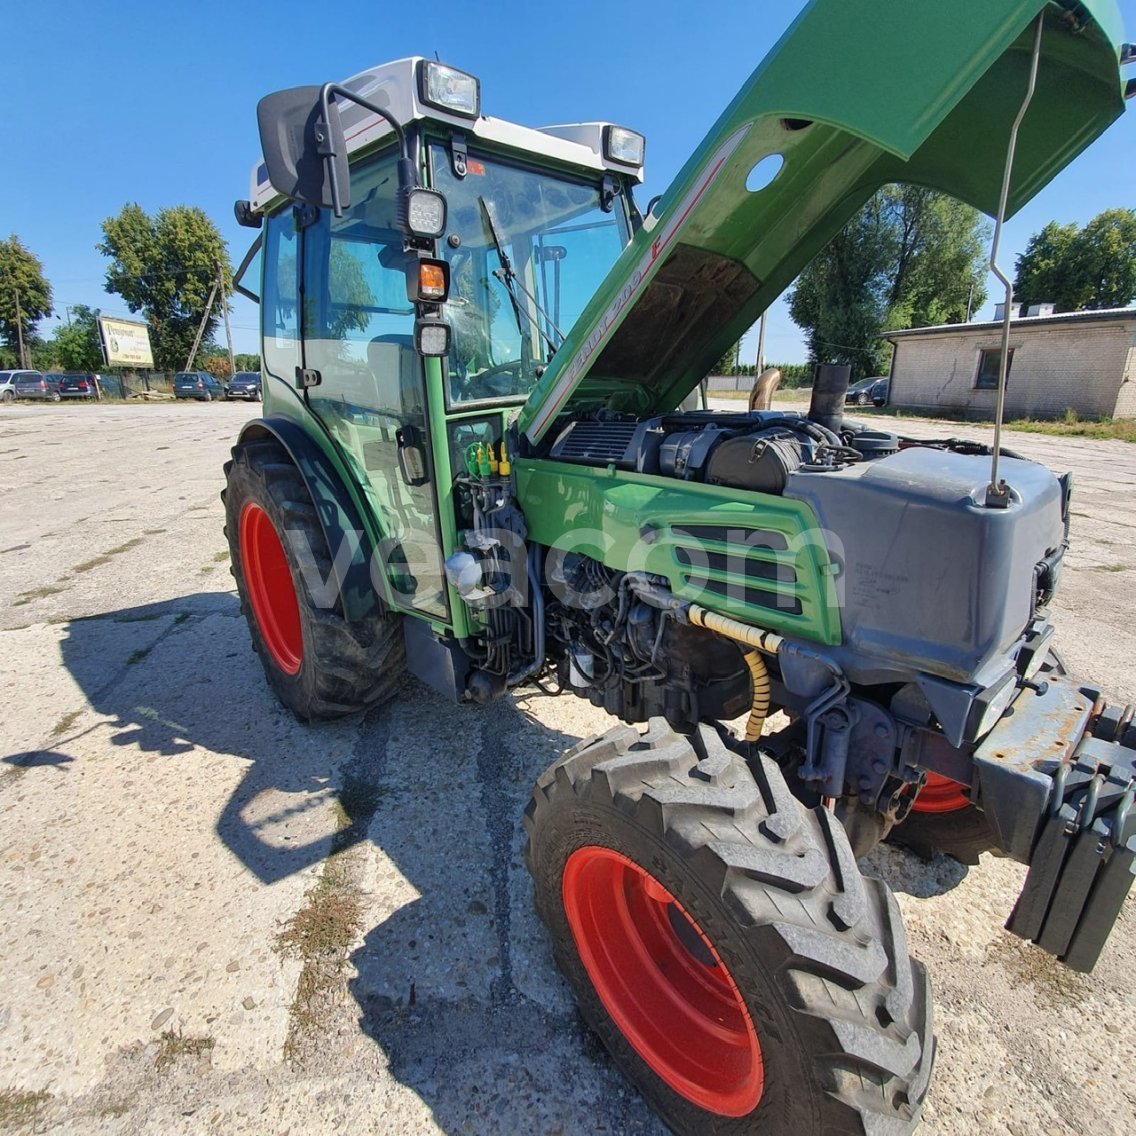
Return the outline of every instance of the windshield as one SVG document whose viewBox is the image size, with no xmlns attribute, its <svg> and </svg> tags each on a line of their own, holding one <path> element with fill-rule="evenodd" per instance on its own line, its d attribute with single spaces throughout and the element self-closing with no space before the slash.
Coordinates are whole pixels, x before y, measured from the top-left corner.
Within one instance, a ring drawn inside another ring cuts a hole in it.
<svg viewBox="0 0 1136 1136">
<path fill-rule="evenodd" d="M 448 393 L 451 404 L 528 395 L 562 337 L 575 322 L 630 237 L 621 201 L 609 212 L 602 210 L 599 184 L 527 169 L 475 154 L 468 156 L 466 177 L 458 179 L 452 171 L 448 148 L 437 142 L 430 147 L 434 184 L 448 201 L 447 240 L 443 247 L 451 268 L 450 298 L 444 310 L 453 332 Z"/>
</svg>

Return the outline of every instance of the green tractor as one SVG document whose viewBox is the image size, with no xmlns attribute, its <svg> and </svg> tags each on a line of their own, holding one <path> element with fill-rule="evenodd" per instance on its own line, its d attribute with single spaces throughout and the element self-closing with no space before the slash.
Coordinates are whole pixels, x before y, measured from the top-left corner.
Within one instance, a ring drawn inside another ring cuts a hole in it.
<svg viewBox="0 0 1136 1136">
<path fill-rule="evenodd" d="M 1068 538 L 1070 482 L 991 446 L 913 442 L 842 419 L 847 372 L 820 374 L 809 413 L 711 413 L 682 406 L 712 366 L 879 186 L 906 181 L 948 192 L 1001 220 L 1023 205 L 1123 112 L 1128 48 L 1112 0 L 812 1 L 728 107 L 665 194 L 640 210 L 643 137 L 615 123 L 526 128 L 483 115 L 477 78 L 426 58 L 399 60 L 340 83 L 279 91 L 258 106 L 263 157 L 237 218 L 262 232 L 243 269 L 259 250 L 264 416 L 244 426 L 227 468 L 226 524 L 241 604 L 271 688 L 304 721 L 357 712 L 391 697 L 408 671 L 452 699 L 482 705 L 526 684 L 578 694 L 628 724 L 575 746 L 538 779 L 524 819 L 537 908 L 585 1018 L 660 1115 L 678 1132 L 901 1133 L 916 1125 L 935 1051 L 925 968 L 909 957 L 897 904 L 884 883 L 861 875 L 856 860 L 889 834 L 966 857 L 991 848 L 1031 866 L 1008 926 L 1078 970 L 1092 969 L 1131 883 L 1136 837 L 1133 716 L 1064 672 L 1047 615 Z"/>
</svg>

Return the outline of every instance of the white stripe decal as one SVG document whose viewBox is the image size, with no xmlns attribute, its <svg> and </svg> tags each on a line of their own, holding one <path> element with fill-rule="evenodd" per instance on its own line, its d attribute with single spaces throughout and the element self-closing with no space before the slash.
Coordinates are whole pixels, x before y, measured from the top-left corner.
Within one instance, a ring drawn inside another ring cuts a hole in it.
<svg viewBox="0 0 1136 1136">
<path fill-rule="evenodd" d="M 723 166 L 736 150 L 753 125 L 747 123 L 727 139 L 711 158 L 705 175 L 687 194 L 658 234 L 621 291 L 609 306 L 569 365 L 558 379 L 550 395 L 550 400 L 525 433 L 533 442 L 546 428 L 574 387 L 577 379 L 595 354 L 606 344 L 622 314 L 644 286 L 652 269 L 669 247 L 695 207 L 719 175 Z"/>
</svg>

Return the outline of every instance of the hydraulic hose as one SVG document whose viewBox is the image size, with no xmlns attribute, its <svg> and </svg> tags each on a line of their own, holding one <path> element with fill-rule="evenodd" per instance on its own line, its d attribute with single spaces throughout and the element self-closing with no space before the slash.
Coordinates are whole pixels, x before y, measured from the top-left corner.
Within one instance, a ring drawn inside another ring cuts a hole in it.
<svg viewBox="0 0 1136 1136">
<path fill-rule="evenodd" d="M 770 701 L 770 679 L 764 660 L 758 651 L 752 650 L 744 653 L 744 659 L 751 673 L 753 693 L 751 709 L 746 728 L 745 742 L 755 742 L 760 738 L 769 709 Z"/>
<path fill-rule="evenodd" d="M 692 604 L 686 612 L 691 623 L 717 633 L 752 648 L 742 654 L 751 675 L 753 691 L 751 709 L 746 729 L 745 740 L 752 743 L 760 738 L 770 705 L 770 678 L 761 652 L 776 654 L 783 642 L 782 638 L 774 633 L 758 629 Z"/>
</svg>

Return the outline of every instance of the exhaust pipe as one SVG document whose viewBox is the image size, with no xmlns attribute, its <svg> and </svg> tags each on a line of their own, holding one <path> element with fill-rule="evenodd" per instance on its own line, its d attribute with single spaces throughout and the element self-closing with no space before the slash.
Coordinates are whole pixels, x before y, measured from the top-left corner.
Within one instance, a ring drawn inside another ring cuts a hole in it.
<svg viewBox="0 0 1136 1136">
<path fill-rule="evenodd" d="M 842 428 L 844 414 L 844 402 L 849 386 L 851 370 L 850 365 L 818 364 L 815 369 L 814 382 L 808 419 L 836 433 Z"/>
</svg>

